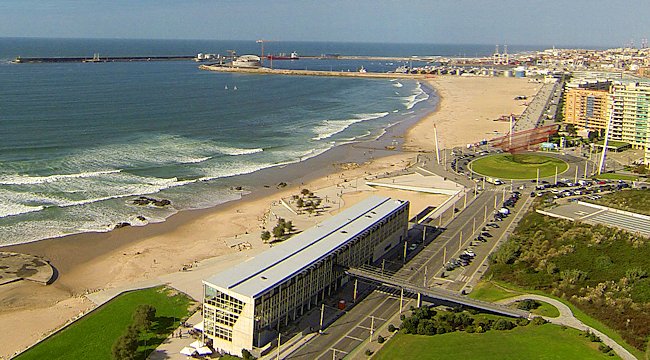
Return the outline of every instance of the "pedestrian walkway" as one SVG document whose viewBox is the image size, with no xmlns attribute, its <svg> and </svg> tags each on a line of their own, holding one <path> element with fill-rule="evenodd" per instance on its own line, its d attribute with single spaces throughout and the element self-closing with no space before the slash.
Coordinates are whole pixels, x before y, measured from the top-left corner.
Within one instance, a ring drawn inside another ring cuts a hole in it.
<svg viewBox="0 0 650 360">
<path fill-rule="evenodd" d="M 202 315 L 200 310 L 196 312 L 186 321 L 187 327 L 181 325 L 173 331 L 171 335 L 166 339 L 148 356 L 147 360 L 185 360 L 189 357 L 179 352 L 185 347 L 190 347 L 190 344 L 197 340 L 201 340 L 200 338 L 192 337 L 189 333 L 193 326 L 202 321 Z"/>
<path fill-rule="evenodd" d="M 497 302 L 503 304 L 507 304 L 527 299 L 542 301 L 548 303 L 557 308 L 561 315 L 555 318 L 551 317 L 542 317 L 546 320 L 554 324 L 568 326 L 583 331 L 589 331 L 599 337 L 603 342 L 603 343 L 612 348 L 615 353 L 624 360 L 634 360 L 637 358 L 612 339 L 598 330 L 586 325 L 575 317 L 569 307 L 565 304 L 558 300 L 541 295 L 529 294 L 525 294 L 502 300 Z"/>
</svg>

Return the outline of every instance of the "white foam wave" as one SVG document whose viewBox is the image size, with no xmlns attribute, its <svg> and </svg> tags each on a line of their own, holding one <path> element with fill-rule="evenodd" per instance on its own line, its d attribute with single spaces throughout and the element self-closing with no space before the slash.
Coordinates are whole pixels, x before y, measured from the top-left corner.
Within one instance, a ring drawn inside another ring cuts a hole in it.
<svg viewBox="0 0 650 360">
<path fill-rule="evenodd" d="M 87 178 L 77 178 L 76 182 L 36 184 L 34 189 L 28 192 L 4 190 L 0 188 L 0 218 L 15 215 L 43 210 L 48 207 L 56 206 L 62 208 L 85 205 L 108 200 L 156 193 L 169 188 L 186 185 L 198 180 L 186 180 L 180 181 L 176 178 L 150 178 L 127 174 L 119 174 L 112 177 L 105 178 L 100 181 L 93 181 Z"/>
<path fill-rule="evenodd" d="M 234 156 L 243 155 L 253 154 L 261 152 L 263 152 L 263 148 L 241 148 L 221 147 L 217 147 L 218 151 L 223 154 Z"/>
<path fill-rule="evenodd" d="M 316 136 L 311 138 L 317 141 L 329 138 L 343 131 L 352 125 L 361 122 L 381 118 L 387 116 L 390 112 L 383 112 L 379 113 L 357 114 L 353 119 L 337 120 L 324 120 L 320 125 L 313 129 Z"/>
<path fill-rule="evenodd" d="M 194 164 L 204 162 L 216 156 L 229 155 L 235 156 L 251 154 L 263 151 L 259 148 L 246 148 L 230 147 L 226 144 L 210 140 L 202 140 L 192 139 L 180 136 L 164 135 L 153 135 L 143 139 L 134 139 L 127 143 L 105 145 L 92 149 L 87 149 L 82 152 L 69 156 L 61 160 L 59 167 L 65 169 L 82 169 L 86 171 L 95 171 L 114 168 L 113 169 L 145 168 L 154 166 L 180 164 Z"/>
<path fill-rule="evenodd" d="M 417 82 L 417 86 L 416 87 L 413 91 L 412 95 L 409 96 L 404 98 L 404 104 L 406 107 L 406 109 L 411 109 L 418 103 L 427 100 L 430 96 L 423 90 L 420 82 Z"/>
<path fill-rule="evenodd" d="M 392 85 L 395 87 L 399 88 L 403 87 L 403 84 L 399 82 L 396 82 Z"/>
<path fill-rule="evenodd" d="M 17 175 L 8 175 L 0 176 L 0 185 L 31 185 L 49 183 L 55 182 L 68 179 L 74 179 L 96 177 L 103 175 L 119 173 L 122 170 L 109 170 L 105 171 L 97 171 L 85 172 L 74 174 L 58 174 L 47 176 L 39 176 Z"/>
<path fill-rule="evenodd" d="M 42 206 L 31 206 L 15 203 L 7 203 L 1 200 L 0 201 L 0 218 L 12 216 L 34 212 L 43 210 L 46 207 Z"/>
<path fill-rule="evenodd" d="M 192 159 L 188 159 L 183 162 L 185 163 L 200 163 L 208 160 L 212 158 L 212 157 L 207 156 L 209 157 L 204 157 Z"/>
</svg>

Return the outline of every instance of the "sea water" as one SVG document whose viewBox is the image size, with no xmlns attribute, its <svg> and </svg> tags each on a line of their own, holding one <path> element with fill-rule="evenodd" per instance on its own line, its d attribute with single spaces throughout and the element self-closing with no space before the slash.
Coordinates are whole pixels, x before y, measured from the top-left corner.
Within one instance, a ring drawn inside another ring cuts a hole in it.
<svg viewBox="0 0 650 360">
<path fill-rule="evenodd" d="M 271 76 L 216 73 L 199 70 L 193 61 L 159 62 L 11 64 L 7 61 L 19 56 L 92 56 L 96 51 L 105 56 L 146 55 L 189 55 L 200 52 L 216 52 L 238 47 L 253 53 L 258 47 L 252 42 L 157 41 L 25 39 L 0 39 L 0 138 L 0 246 L 89 231 L 108 231 L 121 221 L 137 225 L 161 221 L 180 210 L 209 207 L 240 198 L 248 189 L 238 190 L 227 179 L 270 167 L 298 162 L 318 155 L 338 145 L 378 136 L 383 128 L 401 121 L 421 102 L 431 100 L 431 95 L 417 81 L 343 78 Z M 403 55 L 410 52 L 406 46 L 396 46 L 392 51 L 398 54 L 379 54 L 376 45 L 320 44 L 296 43 L 286 49 L 313 53 L 350 53 L 374 55 Z M 299 61 L 282 63 L 283 67 L 306 68 L 329 67 L 335 70 L 355 70 L 362 65 L 372 71 L 389 71 L 400 65 L 389 62 Z M 132 200 L 141 195 L 169 199 L 173 205 L 164 207 L 134 205 Z"/>
</svg>

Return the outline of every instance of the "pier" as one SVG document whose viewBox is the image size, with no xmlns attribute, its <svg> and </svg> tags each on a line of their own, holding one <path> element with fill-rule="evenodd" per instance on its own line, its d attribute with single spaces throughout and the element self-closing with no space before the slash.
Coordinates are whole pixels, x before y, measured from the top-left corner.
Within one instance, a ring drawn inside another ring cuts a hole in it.
<svg viewBox="0 0 650 360">
<path fill-rule="evenodd" d="M 309 70 L 285 69 L 272 69 L 263 67 L 257 68 L 243 68 L 215 65 L 200 65 L 199 69 L 218 72 L 231 73 L 267 74 L 272 75 L 286 75 L 309 76 L 353 77 L 358 78 L 372 78 L 393 79 L 397 78 L 408 79 L 425 79 L 428 75 L 420 74 L 394 73 L 358 72 L 346 71 L 331 71 Z"/>
</svg>

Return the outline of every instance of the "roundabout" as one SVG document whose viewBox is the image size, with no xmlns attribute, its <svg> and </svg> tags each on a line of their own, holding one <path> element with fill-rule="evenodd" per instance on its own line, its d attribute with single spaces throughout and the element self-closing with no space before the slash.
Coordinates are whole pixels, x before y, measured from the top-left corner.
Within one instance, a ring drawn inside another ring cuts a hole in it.
<svg viewBox="0 0 650 360">
<path fill-rule="evenodd" d="M 533 153 L 515 154 L 504 153 L 502 154 L 487 156 L 473 160 L 468 165 L 469 169 L 478 175 L 502 179 L 503 180 L 528 180 L 537 178 L 537 171 L 539 168 L 539 178 L 554 176 L 557 169 L 557 175 L 566 172 L 569 168 L 569 164 L 563 160 L 555 157 Z"/>
</svg>

